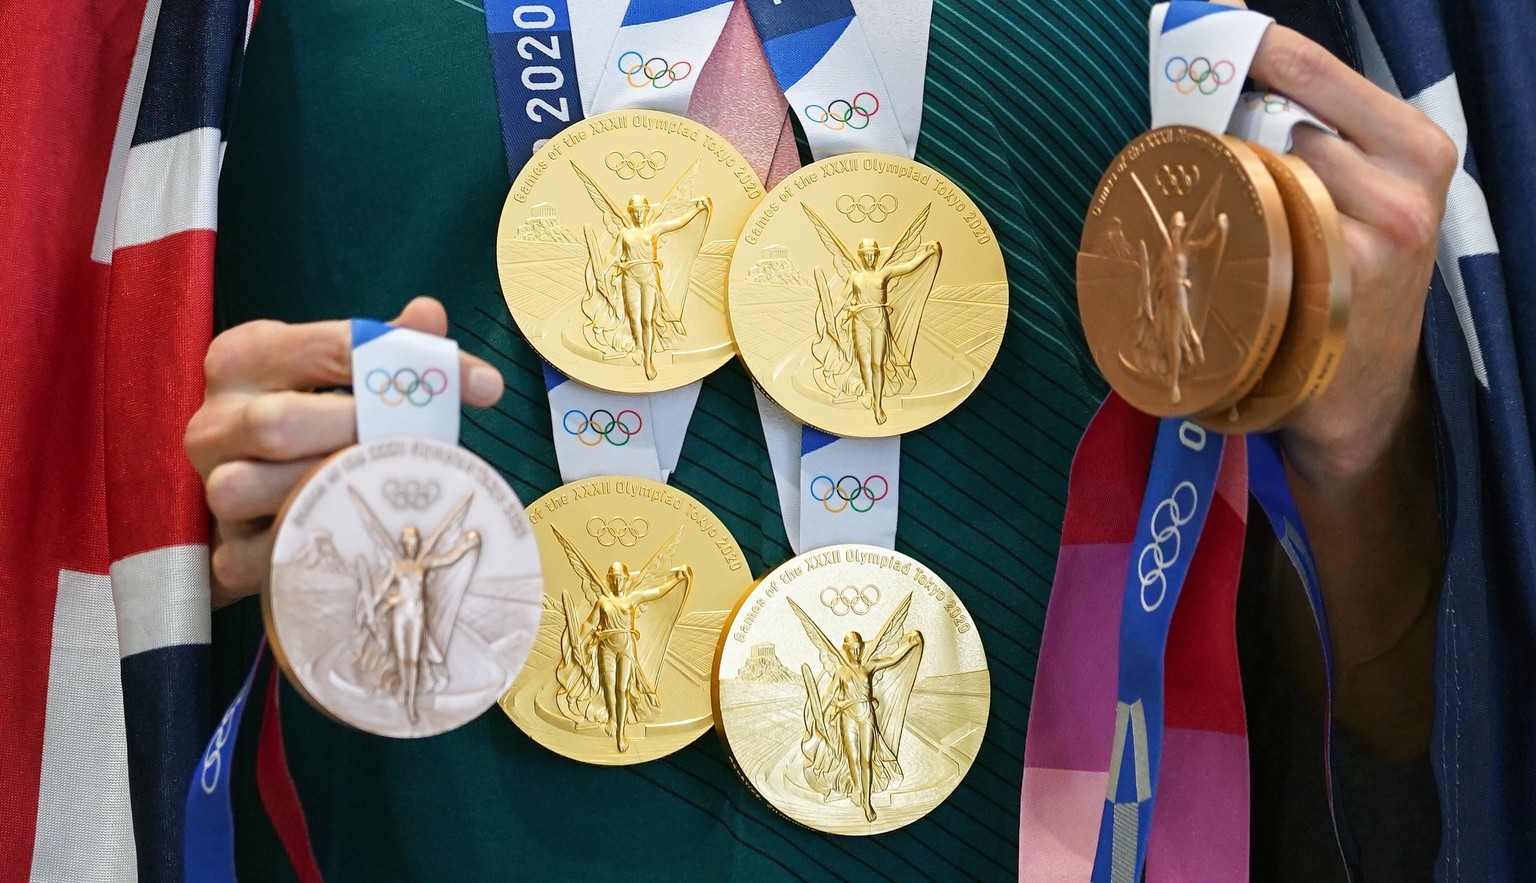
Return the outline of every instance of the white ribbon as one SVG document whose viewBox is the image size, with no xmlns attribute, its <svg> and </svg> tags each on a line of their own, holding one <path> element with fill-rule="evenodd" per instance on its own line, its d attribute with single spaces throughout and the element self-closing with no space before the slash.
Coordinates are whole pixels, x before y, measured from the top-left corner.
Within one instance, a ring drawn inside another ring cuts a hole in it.
<svg viewBox="0 0 1536 883">
<path fill-rule="evenodd" d="M 460 375 L 457 343 L 451 339 L 395 327 L 375 320 L 352 320 L 352 378 L 359 441 L 402 435 L 430 438 L 457 445 L 459 437 L 460 415 Z"/>
<path fill-rule="evenodd" d="M 1181 124 L 1217 134 L 1226 132 L 1260 41 L 1273 19 L 1257 12 L 1193 0 L 1176 0 L 1154 6 L 1149 16 L 1149 90 L 1152 128 Z"/>
</svg>

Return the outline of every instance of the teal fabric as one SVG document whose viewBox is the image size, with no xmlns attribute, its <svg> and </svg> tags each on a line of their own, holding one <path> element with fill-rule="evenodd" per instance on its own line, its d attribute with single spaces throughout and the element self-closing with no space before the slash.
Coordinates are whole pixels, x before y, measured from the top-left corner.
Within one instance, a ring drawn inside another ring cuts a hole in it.
<svg viewBox="0 0 1536 883">
<path fill-rule="evenodd" d="M 994 693 L 985 742 L 966 780 L 950 799 L 918 824 L 872 838 L 838 838 L 804 830 L 777 816 L 737 781 L 712 734 L 666 760 L 620 769 L 587 767 L 551 754 L 524 736 L 496 709 L 455 733 L 420 741 L 390 741 L 334 724 L 285 690 L 284 719 L 290 759 L 321 865 L 329 880 L 629 879 L 633 880 L 1009 879 L 1016 875 L 1019 789 L 1026 723 L 1073 448 L 1105 388 L 1085 351 L 1076 320 L 1073 263 L 1083 213 L 1098 175 L 1120 146 L 1145 126 L 1144 4 L 1138 0 L 1039 0 L 1026 4 L 937 0 L 919 158 L 960 183 L 984 209 L 1004 250 L 1012 289 L 1008 326 L 996 366 L 976 393 L 948 419 L 904 440 L 899 547 L 942 573 L 972 611 L 989 655 Z M 462 443 L 499 468 L 526 502 L 559 484 L 537 359 L 512 326 L 499 291 L 493 237 L 507 187 L 482 13 L 467 0 L 265 0 L 253 35 L 222 178 L 216 310 L 221 328 L 261 316 L 296 321 L 352 316 L 390 317 L 413 295 L 432 294 L 449 306 L 453 337 L 506 372 L 509 390 L 498 408 L 466 414 Z M 707 380 L 673 484 L 707 503 L 733 532 L 758 574 L 789 556 L 749 381 L 734 363 Z M 238 800 L 239 867 L 246 881 L 292 879 L 261 808 L 248 767 L 256 732 L 248 725 Z M 231 695 L 261 627 L 255 605 L 246 601 L 217 615 L 218 701 Z"/>
</svg>

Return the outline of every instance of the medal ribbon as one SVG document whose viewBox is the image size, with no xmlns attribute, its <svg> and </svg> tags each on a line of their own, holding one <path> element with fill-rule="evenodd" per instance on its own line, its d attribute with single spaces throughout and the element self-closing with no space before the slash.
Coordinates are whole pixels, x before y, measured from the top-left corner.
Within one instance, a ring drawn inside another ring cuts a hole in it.
<svg viewBox="0 0 1536 883">
<path fill-rule="evenodd" d="M 801 122 L 815 159 L 863 149 L 913 158 L 921 117 L 921 90 L 890 93 L 877 58 L 884 58 L 891 76 L 921 82 L 926 70 L 927 22 L 931 16 L 932 0 L 905 0 L 902 10 L 884 10 L 887 16 L 907 23 L 874 29 L 890 40 L 877 51 L 849 0 L 814 0 L 783 4 L 768 0 L 745 0 L 775 80 Z M 757 401 L 789 543 L 795 552 L 846 541 L 894 548 L 899 507 L 900 436 L 872 439 L 838 437 L 801 424 L 757 390 Z"/>
<path fill-rule="evenodd" d="M 244 710 L 265 650 L 264 638 L 243 683 L 223 715 L 192 776 L 185 800 L 184 875 L 188 883 L 234 883 L 236 876 L 234 857 L 234 823 L 230 792 L 235 744 Z"/>
<path fill-rule="evenodd" d="M 1106 792 L 1092 877 L 1095 883 L 1139 883 L 1144 865 L 1163 750 L 1165 653 L 1174 612 L 1209 513 L 1226 439 L 1187 420 L 1163 419 L 1159 423 L 1151 465 L 1125 577 L 1119 628 L 1118 687 Z"/>
<path fill-rule="evenodd" d="M 1242 880 L 1247 868 L 1247 795 L 1241 687 L 1232 625 L 1245 515 L 1242 446 L 1225 446 L 1223 436 L 1141 414 L 1111 393 L 1089 425 L 1074 457 L 1060 552 L 1044 632 L 1028 730 L 1021 805 L 1020 880 L 1082 880 L 1090 877 L 1101 838 L 1120 837 L 1120 853 L 1132 867 L 1139 849 L 1149 850 L 1149 879 Z M 1180 791 L 1157 779 L 1164 758 L 1170 772 L 1191 768 L 1202 773 L 1196 788 Z M 1211 790 L 1229 797 L 1224 813 L 1200 813 Z M 1124 684 L 1115 683 L 1133 655 L 1147 668 Z M 1130 488 L 1149 487 L 1138 511 Z M 1149 826 L 1153 796 L 1166 804 Z M 1179 690 L 1180 681 L 1199 683 L 1200 691 Z M 1164 676 L 1161 641 L 1170 647 Z"/>
</svg>

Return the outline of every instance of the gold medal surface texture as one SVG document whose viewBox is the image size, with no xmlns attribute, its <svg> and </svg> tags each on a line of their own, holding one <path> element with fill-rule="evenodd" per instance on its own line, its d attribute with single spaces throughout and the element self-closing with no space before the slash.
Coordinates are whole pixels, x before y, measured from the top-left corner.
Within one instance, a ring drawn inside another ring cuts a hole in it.
<svg viewBox="0 0 1536 883">
<path fill-rule="evenodd" d="M 542 147 L 515 178 L 499 223 L 497 257 L 503 293 L 514 321 L 540 355 L 569 377 L 590 386 L 614 392 L 649 393 L 680 387 L 707 376 L 735 353 L 725 314 L 726 275 L 738 231 L 765 191 L 749 164 L 724 138 L 698 123 L 659 111 L 627 110 L 598 115 L 569 127 Z"/>
<path fill-rule="evenodd" d="M 802 422 L 841 436 L 880 437 L 914 431 L 945 416 L 974 390 L 995 359 L 1006 323 L 1008 292 L 1003 256 L 985 217 L 964 192 L 944 175 L 917 162 L 882 154 L 852 153 L 813 163 L 778 184 L 745 224 L 731 264 L 728 309 L 738 348 L 753 378 L 769 397 Z"/>
<path fill-rule="evenodd" d="M 1289 224 L 1293 262 L 1293 291 L 1284 331 L 1274 355 L 1255 387 L 1233 408 L 1207 415 L 1202 422 L 1214 430 L 1232 434 L 1257 432 L 1276 427 L 1329 385 L 1345 345 L 1351 289 L 1351 270 L 1339 212 L 1324 184 L 1304 161 L 1295 156 L 1279 155 L 1256 145 L 1251 145 L 1273 178 L 1283 200 Z"/>
<path fill-rule="evenodd" d="M 1091 354 L 1111 386 L 1135 408 L 1155 416 L 1187 416 L 1230 407 L 1255 385 L 1279 342 L 1291 294 L 1290 242 L 1286 214 L 1275 184 L 1256 153 L 1241 141 L 1175 125 L 1145 133 L 1120 152 L 1098 184 L 1085 223 L 1077 264 L 1079 306 Z"/>
<path fill-rule="evenodd" d="M 262 596 L 265 624 L 275 655 L 291 682 L 308 701 L 336 720 L 372 733 L 398 738 L 431 736 L 467 723 L 493 706 L 527 658 L 539 625 L 542 586 L 539 555 L 528 518 L 518 498 L 491 466 L 460 447 L 431 439 L 395 437 L 353 445 L 326 459 L 299 484 L 278 515 L 269 586 Z"/>
<path fill-rule="evenodd" d="M 660 758 L 686 746 L 711 727 L 709 684 L 714 649 L 728 612 L 751 583 L 750 571 L 736 542 L 717 517 L 695 499 L 664 484 L 622 475 L 574 481 L 543 496 L 528 509 L 545 567 L 544 613 L 534 648 L 520 676 L 500 699 L 501 707 L 522 730 L 545 747 L 572 759 L 595 764 L 626 765 Z"/>
<path fill-rule="evenodd" d="M 789 819 L 822 832 L 850 835 L 875 835 L 912 823 L 942 803 L 964 779 L 983 741 L 990 704 L 990 678 L 982 642 L 963 603 L 939 577 L 907 555 L 872 546 L 851 544 L 827 547 L 800 555 L 765 575 L 731 614 L 715 659 L 714 708 L 717 728 L 737 772 L 756 793 Z"/>
</svg>

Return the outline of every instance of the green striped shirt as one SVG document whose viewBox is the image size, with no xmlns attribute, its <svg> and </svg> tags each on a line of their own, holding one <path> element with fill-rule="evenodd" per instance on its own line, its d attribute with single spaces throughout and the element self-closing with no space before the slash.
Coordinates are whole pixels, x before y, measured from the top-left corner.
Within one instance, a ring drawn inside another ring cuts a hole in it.
<svg viewBox="0 0 1536 883">
<path fill-rule="evenodd" d="M 910 827 L 870 839 L 834 837 L 801 829 L 777 816 L 738 783 L 713 734 L 665 760 L 626 768 L 589 767 L 544 751 L 495 710 L 452 734 L 419 741 L 382 740 L 332 723 L 289 692 L 283 709 L 289 756 L 322 868 L 330 880 L 448 880 L 576 878 L 643 880 L 1004 879 L 1016 875 L 1019 789 L 1027 716 L 1074 444 L 1105 389 L 1082 343 L 1075 310 L 1073 263 L 1084 207 L 1105 164 L 1145 123 L 1145 0 L 1033 0 L 1029 3 L 937 0 L 934 15 L 919 158 L 954 179 L 983 207 L 1002 245 L 1012 286 L 1008 327 L 995 366 L 977 392 L 949 418 L 904 440 L 899 547 L 945 575 L 977 620 L 989 656 L 994 694 L 985 742 L 965 782 L 943 806 Z M 252 39 L 223 174 L 216 307 L 221 328 L 263 316 L 298 322 L 355 315 L 392 316 L 411 295 L 431 294 L 446 302 L 454 338 L 506 372 L 509 392 L 495 409 L 466 414 L 462 443 L 499 468 L 526 502 L 559 484 L 538 360 L 513 327 L 500 294 L 494 256 L 495 228 L 508 187 L 482 16 L 471 0 L 266 0 Z M 707 379 L 673 483 L 710 505 L 736 536 L 757 574 L 790 556 L 749 381 L 735 363 Z M 252 787 L 237 794 L 242 879 L 292 878 Z M 230 696 L 261 625 L 249 601 L 216 617 L 219 697 Z M 241 742 L 247 784 L 255 734 Z"/>
</svg>

